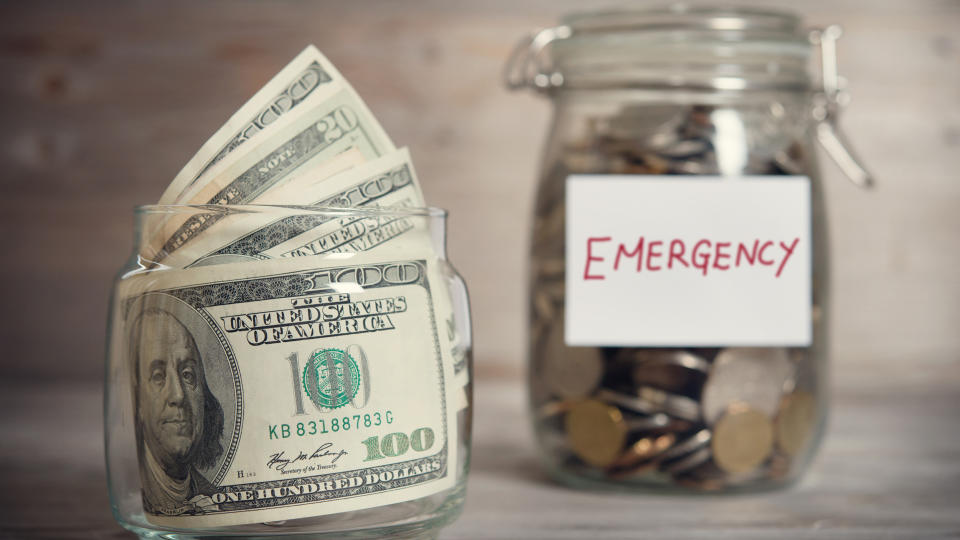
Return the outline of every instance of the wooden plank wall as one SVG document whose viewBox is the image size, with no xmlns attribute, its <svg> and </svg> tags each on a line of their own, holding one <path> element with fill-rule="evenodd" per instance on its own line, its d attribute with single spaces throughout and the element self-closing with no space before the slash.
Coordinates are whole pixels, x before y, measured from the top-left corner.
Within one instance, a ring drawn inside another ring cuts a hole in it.
<svg viewBox="0 0 960 540">
<path fill-rule="evenodd" d="M 351 81 L 397 143 L 411 147 L 430 204 L 450 209 L 450 256 L 469 284 L 473 299 L 477 365 L 480 376 L 517 376 L 523 368 L 525 255 L 534 179 L 550 111 L 544 99 L 505 92 L 500 82 L 500 69 L 514 41 L 527 30 L 551 24 L 562 11 L 601 5 L 571 1 L 255 2 L 250 1 L 170 2 L 3 2 L 0 6 L 0 102 L 6 129 L 0 132 L 0 226 L 5 240 L 0 267 L 0 342 L 3 346 L 0 377 L 98 378 L 101 374 L 107 302 L 112 278 L 131 250 L 133 205 L 154 202 L 181 165 L 243 101 L 309 42 L 317 44 Z M 960 357 L 960 157 L 960 3 L 953 1 L 815 1 L 801 4 L 811 23 L 843 22 L 848 32 L 841 45 L 841 66 L 851 85 L 854 100 L 842 123 L 880 180 L 879 188 L 870 194 L 856 189 L 825 159 L 833 245 L 834 295 L 834 350 L 838 368 L 853 377 L 955 378 Z M 801 5 L 781 0 L 762 5 L 792 7 Z"/>
</svg>

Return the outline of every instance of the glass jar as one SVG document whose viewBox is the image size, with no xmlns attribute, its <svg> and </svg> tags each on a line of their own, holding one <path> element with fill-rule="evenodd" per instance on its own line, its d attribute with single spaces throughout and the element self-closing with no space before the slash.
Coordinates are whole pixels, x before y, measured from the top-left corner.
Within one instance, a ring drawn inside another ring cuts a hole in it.
<svg viewBox="0 0 960 540">
<path fill-rule="evenodd" d="M 322 538 L 431 537 L 461 512 L 469 466 L 472 406 L 472 339 L 466 285 L 446 258 L 445 211 L 428 208 L 347 208 L 211 205 L 207 206 L 142 206 L 135 210 L 135 250 L 114 283 L 109 320 L 104 412 L 106 460 L 110 498 L 115 519 L 124 527 L 146 538 L 270 537 L 279 536 Z M 256 239 L 225 257 L 177 257 L 195 262 L 176 267 L 146 257 L 164 225 L 189 220 L 208 224 L 206 235 L 221 247 L 228 240 Z M 285 257 L 272 247 L 296 240 L 326 246 L 320 255 Z"/>
<path fill-rule="evenodd" d="M 532 88 L 552 99 L 554 111 L 537 190 L 530 258 L 528 381 L 533 424 L 541 460 L 554 479 L 575 486 L 636 489 L 751 490 L 783 486 L 799 478 L 818 447 L 827 414 L 827 345 L 828 289 L 827 228 L 823 192 L 813 150 L 816 138 L 855 183 L 866 187 L 871 179 L 848 150 L 836 126 L 837 109 L 845 100 L 834 57 L 838 27 L 807 33 L 798 17 L 770 10 L 671 7 L 663 10 L 579 13 L 520 42 L 504 71 L 508 88 Z M 821 47 L 823 75 L 815 87 L 807 73 L 813 43 Z M 775 274 L 765 266 L 776 248 L 784 255 Z"/>
</svg>

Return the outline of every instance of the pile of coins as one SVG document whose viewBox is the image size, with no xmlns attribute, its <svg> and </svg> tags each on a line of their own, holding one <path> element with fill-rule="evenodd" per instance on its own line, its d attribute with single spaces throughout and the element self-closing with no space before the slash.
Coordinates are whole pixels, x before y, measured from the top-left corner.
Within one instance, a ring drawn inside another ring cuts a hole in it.
<svg viewBox="0 0 960 540">
<path fill-rule="evenodd" d="M 789 482 L 807 461 L 823 420 L 817 393 L 820 351 L 809 348 L 669 348 L 567 347 L 564 343 L 564 278 L 565 178 L 570 174 L 791 175 L 810 170 L 797 134 L 761 129 L 767 115 L 782 128 L 785 110 L 775 102 L 761 109 L 721 109 L 710 106 L 649 105 L 623 109 L 609 118 L 593 118 L 571 130 L 549 154 L 555 157 L 540 187 L 532 247 L 530 373 L 531 396 L 538 439 L 552 469 L 584 479 L 628 485 L 673 484 L 701 490 L 715 490 L 762 487 Z M 821 346 L 818 275 L 815 269 L 813 302 L 815 349 Z M 737 149 L 725 143 L 724 130 L 736 129 L 737 122 L 758 132 L 744 133 Z"/>
<path fill-rule="evenodd" d="M 705 490 L 724 489 L 764 478 L 776 481 L 788 481 L 793 459 L 802 458 L 818 423 L 817 403 L 811 391 L 797 388 L 797 364 L 803 360 L 803 351 L 777 348 L 673 349 L 607 348 L 566 348 L 562 343 L 561 329 L 557 328 L 535 363 L 533 377 L 537 380 L 536 417 L 539 432 L 553 431 L 541 440 L 553 441 L 547 450 L 559 463 L 589 477 L 615 481 L 647 481 L 651 473 L 665 474 L 678 484 Z"/>
</svg>

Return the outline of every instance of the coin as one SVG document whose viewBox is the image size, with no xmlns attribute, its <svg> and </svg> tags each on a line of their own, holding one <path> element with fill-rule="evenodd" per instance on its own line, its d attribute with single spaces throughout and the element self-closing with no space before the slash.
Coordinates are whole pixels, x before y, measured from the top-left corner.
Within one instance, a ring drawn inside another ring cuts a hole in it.
<svg viewBox="0 0 960 540">
<path fill-rule="evenodd" d="M 661 470 L 673 474 L 678 474 L 695 468 L 709 461 L 711 457 L 711 450 L 707 447 L 703 447 L 681 458 L 675 460 L 663 466 Z"/>
<path fill-rule="evenodd" d="M 811 436 L 816 419 L 816 402 L 814 396 L 808 392 L 797 390 L 783 397 L 775 422 L 777 447 L 788 456 L 795 456 L 805 447 Z"/>
<path fill-rule="evenodd" d="M 605 401 L 635 412 L 646 414 L 664 413 L 674 417 L 693 422 L 700 422 L 700 404 L 695 400 L 681 395 L 669 393 L 655 388 L 643 386 L 636 388 L 636 393 L 632 395 L 617 392 L 607 389 L 602 389 L 597 392 L 596 397 Z"/>
<path fill-rule="evenodd" d="M 659 463 L 659 457 L 676 442 L 676 434 L 668 433 L 658 436 L 644 437 L 629 445 L 626 451 L 612 463 L 608 469 L 607 476 L 613 479 L 619 480 L 634 476 L 642 475 L 655 469 Z"/>
<path fill-rule="evenodd" d="M 787 351 L 782 348 L 728 348 L 718 354 L 703 388 L 701 399 L 703 417 L 707 425 L 714 425 L 725 411 L 729 405 L 735 402 L 743 402 L 765 414 L 771 418 L 775 415 L 785 388 L 791 386 L 794 376 L 794 367 L 787 356 Z"/>
<path fill-rule="evenodd" d="M 701 429 L 686 439 L 679 442 L 661 455 L 662 462 L 669 461 L 688 454 L 708 445 L 712 437 L 712 432 L 708 429 Z"/>
<path fill-rule="evenodd" d="M 657 150 L 658 155 L 667 159 L 681 161 L 694 160 L 702 158 L 712 149 L 712 145 L 710 141 L 705 139 L 686 139 L 677 142 L 665 148 Z"/>
<path fill-rule="evenodd" d="M 696 400 L 648 386 L 640 386 L 636 389 L 639 399 L 652 403 L 665 413 L 672 416 L 694 422 L 698 422 L 701 418 L 700 405 Z"/>
<path fill-rule="evenodd" d="M 567 347 L 563 341 L 563 323 L 553 325 L 541 358 L 540 371 L 537 375 L 541 377 L 547 389 L 557 396 L 563 398 L 580 398 L 589 395 L 598 385 L 603 375 L 603 360 L 599 350 L 591 347 Z"/>
<path fill-rule="evenodd" d="M 631 350 L 630 354 L 624 355 L 637 365 L 632 370 L 631 377 L 634 384 L 654 387 L 676 393 L 691 395 L 698 395 L 711 365 L 703 358 L 686 351 L 674 349 L 651 349 Z"/>
<path fill-rule="evenodd" d="M 631 105 L 623 107 L 609 122 L 605 132 L 612 140 L 621 141 L 628 141 L 641 148 L 646 148 L 656 143 L 651 137 L 665 133 L 665 130 L 674 131 L 684 120 L 684 109 L 681 105 L 669 104 L 651 104 L 645 103 L 641 106 Z"/>
<path fill-rule="evenodd" d="M 773 430 L 772 423 L 766 415 L 744 403 L 733 403 L 715 425 L 711 445 L 714 460 L 719 468 L 730 474 L 746 473 L 753 470 L 769 456 L 773 447 Z"/>
<path fill-rule="evenodd" d="M 689 431 L 696 426 L 694 422 L 671 417 L 663 413 L 659 413 L 645 418 L 643 425 L 640 425 L 640 421 L 636 419 L 632 419 L 628 420 L 628 427 L 633 431 L 640 431 L 646 434 L 661 433 L 681 433 Z M 657 420 L 656 425 L 651 425 L 653 418 Z"/>
<path fill-rule="evenodd" d="M 617 468 L 629 468 L 634 467 L 643 462 L 651 460 L 671 447 L 676 441 L 676 435 L 673 433 L 667 433 L 657 436 L 645 437 L 641 438 L 629 445 L 627 449 L 611 466 Z"/>
<path fill-rule="evenodd" d="M 605 467 L 614 462 L 623 450 L 627 436 L 627 427 L 620 410 L 589 398 L 574 405 L 566 415 L 564 425 L 568 443 L 575 454 L 586 463 L 598 467 Z"/>
</svg>

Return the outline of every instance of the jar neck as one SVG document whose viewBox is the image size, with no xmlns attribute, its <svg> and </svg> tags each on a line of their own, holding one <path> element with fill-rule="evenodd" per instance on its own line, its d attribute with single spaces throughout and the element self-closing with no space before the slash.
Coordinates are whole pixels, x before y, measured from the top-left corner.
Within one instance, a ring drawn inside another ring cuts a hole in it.
<svg viewBox="0 0 960 540">
<path fill-rule="evenodd" d="M 573 89 L 669 89 L 722 92 L 783 91 L 804 92 L 810 88 L 811 82 L 808 73 L 810 46 L 805 42 L 778 43 L 773 41 L 755 41 L 737 42 L 711 41 L 700 32 L 681 32 L 669 34 L 642 35 L 624 34 L 574 37 L 554 45 L 554 66 L 560 88 Z"/>
<path fill-rule="evenodd" d="M 666 9 L 603 11 L 567 15 L 559 26 L 541 31 L 532 39 L 523 59 L 521 73 L 532 74 L 532 86 L 547 91 L 557 88 L 580 89 L 598 89 L 633 88 L 726 91 L 774 90 L 807 91 L 811 84 L 808 72 L 812 44 L 799 18 L 789 13 L 751 9 L 672 6 Z"/>
</svg>

